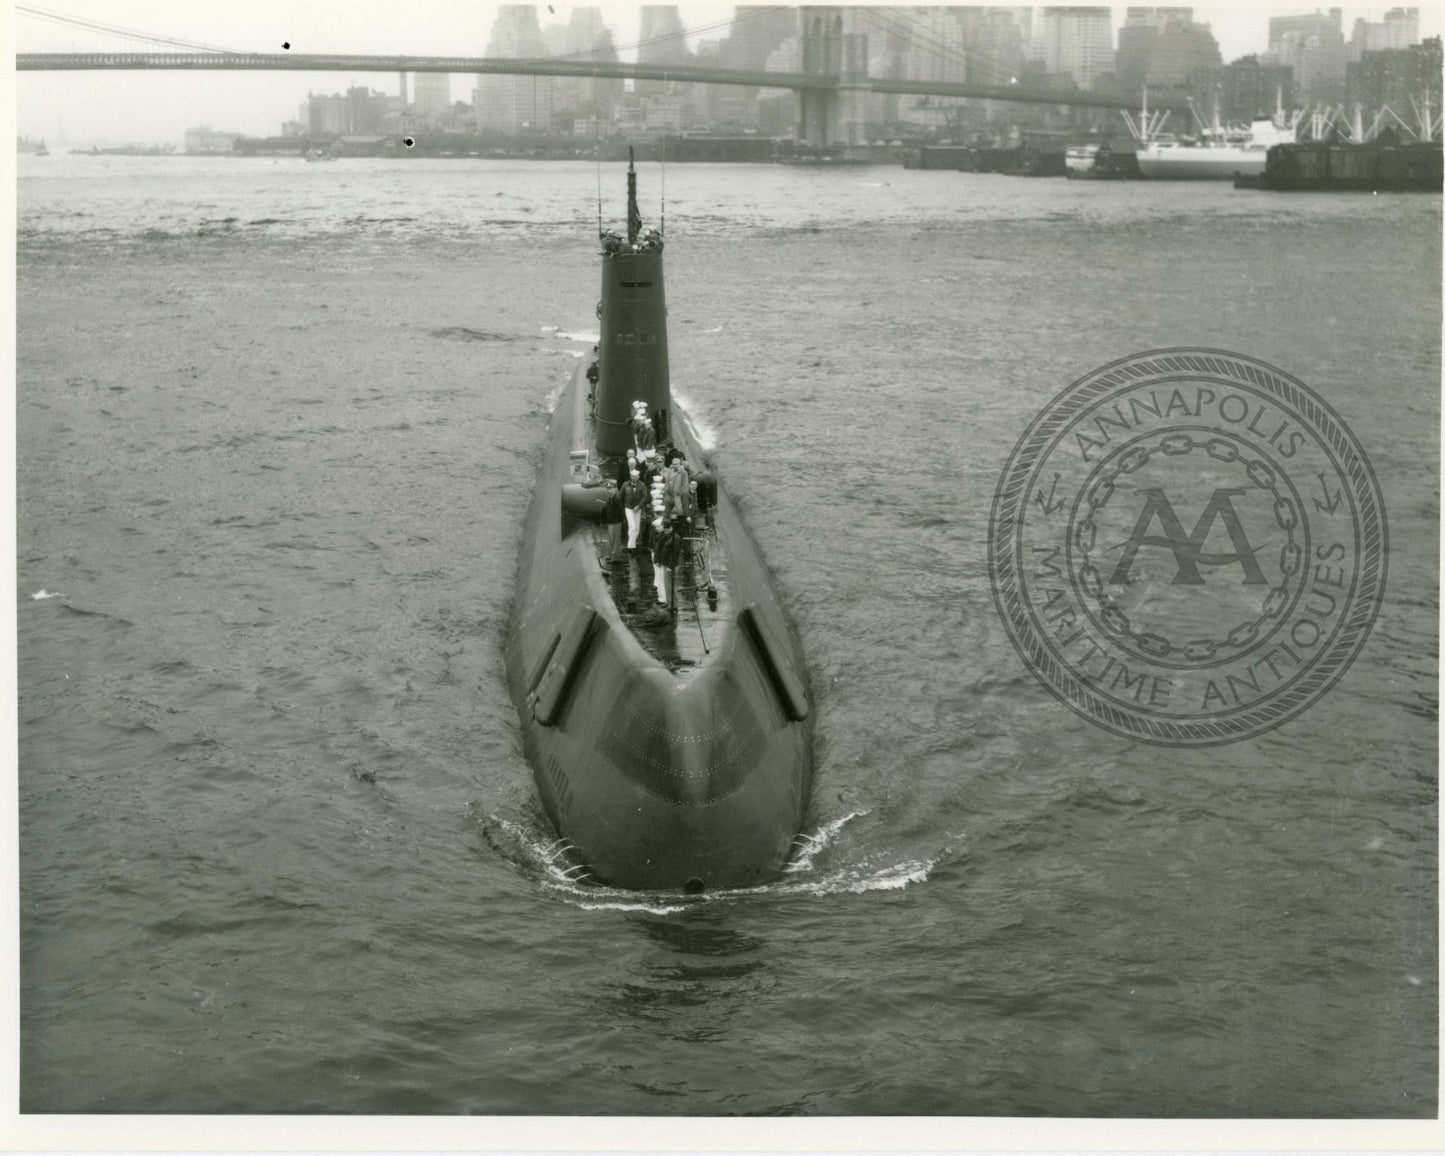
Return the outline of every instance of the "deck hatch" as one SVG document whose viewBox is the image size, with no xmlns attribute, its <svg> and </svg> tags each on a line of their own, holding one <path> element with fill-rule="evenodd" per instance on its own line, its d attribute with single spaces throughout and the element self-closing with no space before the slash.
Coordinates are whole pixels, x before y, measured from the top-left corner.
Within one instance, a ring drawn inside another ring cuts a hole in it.
<svg viewBox="0 0 1445 1156">
<path fill-rule="evenodd" d="M 575 680 L 575 673 L 582 660 L 595 633 L 593 626 L 600 618 L 590 606 L 582 605 L 574 611 L 562 633 L 536 691 L 533 713 L 537 723 L 550 727 L 557 719 Z"/>
<path fill-rule="evenodd" d="M 758 652 L 786 714 L 792 721 L 802 721 L 808 717 L 809 707 L 805 688 L 801 679 L 784 652 L 780 650 L 755 606 L 749 606 L 740 613 L 739 620 Z"/>
</svg>

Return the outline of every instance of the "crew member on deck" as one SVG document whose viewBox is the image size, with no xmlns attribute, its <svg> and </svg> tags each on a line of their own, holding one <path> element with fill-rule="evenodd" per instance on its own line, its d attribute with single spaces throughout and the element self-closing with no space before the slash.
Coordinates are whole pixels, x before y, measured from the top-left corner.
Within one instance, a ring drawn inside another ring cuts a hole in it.
<svg viewBox="0 0 1445 1156">
<path fill-rule="evenodd" d="M 679 516 L 682 509 L 687 506 L 689 476 L 685 464 L 685 458 L 680 454 L 672 459 L 670 466 L 664 473 L 665 483 L 669 501 L 673 510 L 673 516 Z"/>
<path fill-rule="evenodd" d="M 620 561 L 622 544 L 622 531 L 625 515 L 625 505 L 621 489 L 614 489 L 610 494 L 604 508 L 604 514 L 609 536 L 609 562 L 614 563 Z"/>
<path fill-rule="evenodd" d="M 625 485 L 632 471 L 639 469 L 635 450 L 630 448 L 626 452 L 626 458 L 618 460 L 616 471 L 616 485 L 620 489 Z"/>
<path fill-rule="evenodd" d="M 659 606 L 669 606 L 668 592 L 671 574 L 677 563 L 682 540 L 664 523 L 659 511 L 653 522 L 652 558 L 654 569 L 654 582 L 657 589 Z"/>
<path fill-rule="evenodd" d="M 643 509 L 647 496 L 647 492 L 641 481 L 638 470 L 632 470 L 628 480 L 622 487 L 621 493 L 628 532 L 626 549 L 635 550 L 638 545 L 638 535 L 640 531 Z"/>
<path fill-rule="evenodd" d="M 645 457 L 650 456 L 655 452 L 656 438 L 651 419 L 644 416 L 636 433 L 636 443 L 639 454 Z"/>
</svg>

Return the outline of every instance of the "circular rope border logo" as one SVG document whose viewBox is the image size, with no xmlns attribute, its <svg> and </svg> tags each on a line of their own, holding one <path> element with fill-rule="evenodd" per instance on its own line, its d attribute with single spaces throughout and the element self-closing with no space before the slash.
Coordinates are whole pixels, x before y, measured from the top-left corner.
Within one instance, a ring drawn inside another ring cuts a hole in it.
<svg viewBox="0 0 1445 1156">
<path fill-rule="evenodd" d="M 989 525 L 988 558 L 994 601 L 1013 646 L 1041 683 L 1070 709 L 1107 730 L 1135 740 L 1171 746 L 1213 746 L 1258 736 L 1299 715 L 1333 687 L 1363 647 L 1384 598 L 1388 527 L 1379 483 L 1359 441 L 1336 413 L 1305 384 L 1263 361 L 1220 349 L 1176 348 L 1134 354 L 1084 375 L 1053 399 L 1025 430 L 1005 464 L 995 493 Z M 1119 542 L 1100 539 L 1100 522 L 1110 516 Z M 1191 533 L 1179 515 L 1203 508 Z M 1111 579 L 1105 551 L 1120 551 Z"/>
</svg>

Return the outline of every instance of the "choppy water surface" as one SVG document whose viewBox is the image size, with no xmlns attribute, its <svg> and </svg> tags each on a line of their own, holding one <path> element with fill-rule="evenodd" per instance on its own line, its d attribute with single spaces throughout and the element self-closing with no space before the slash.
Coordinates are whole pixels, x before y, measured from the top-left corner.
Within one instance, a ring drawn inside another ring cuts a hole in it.
<svg viewBox="0 0 1445 1156">
<path fill-rule="evenodd" d="M 538 807 L 502 674 L 500 650 L 520 529 L 552 397 L 594 338 L 596 170 L 580 165 L 50 157 L 21 158 L 17 392 L 22 1104 L 29 1111 L 195 1112 L 1421 1116 L 1435 1113 L 1439 326 L 1440 200 L 1426 197 L 1269 196 L 1211 184 L 1153 186 L 866 169 L 669 166 L 666 179 L 672 369 L 758 536 L 799 626 L 819 708 L 819 766 L 806 852 L 778 884 L 694 901 L 586 887 L 566 873 Z M 1008 450 L 1037 410 L 1072 379 L 1117 356 L 1172 344 L 1225 347 L 1270 361 L 1315 387 L 1354 428 L 1380 475 L 1390 520 L 1389 593 L 1369 646 L 1325 701 L 1266 738 L 1202 752 L 1133 745 L 1087 724 L 1050 698 L 1021 665 L 994 614 L 984 556 L 988 507 Z M 621 220 L 621 172 L 606 172 L 607 220 Z M 658 173 L 643 170 L 645 213 L 655 217 Z"/>
</svg>

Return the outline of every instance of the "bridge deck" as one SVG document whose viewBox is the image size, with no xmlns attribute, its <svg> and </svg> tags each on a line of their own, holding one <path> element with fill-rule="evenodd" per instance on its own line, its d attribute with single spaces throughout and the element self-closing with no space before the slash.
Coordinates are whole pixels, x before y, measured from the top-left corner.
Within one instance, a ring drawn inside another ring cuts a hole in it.
<svg viewBox="0 0 1445 1156">
<path fill-rule="evenodd" d="M 474 74 L 547 75 L 604 79 L 639 79 L 826 92 L 848 90 L 996 100 L 1111 109 L 1133 109 L 1135 103 L 1085 92 L 1040 91 L 1017 85 L 964 84 L 837 74 L 727 69 L 695 65 L 666 65 L 551 58 L 509 58 L 438 56 L 338 55 L 272 53 L 20 53 L 16 55 L 16 71 L 183 70 L 345 71 L 350 72 L 426 72 Z"/>
</svg>

